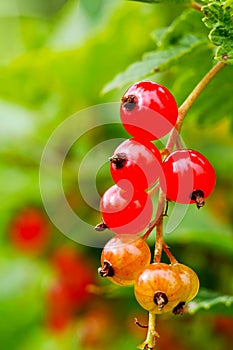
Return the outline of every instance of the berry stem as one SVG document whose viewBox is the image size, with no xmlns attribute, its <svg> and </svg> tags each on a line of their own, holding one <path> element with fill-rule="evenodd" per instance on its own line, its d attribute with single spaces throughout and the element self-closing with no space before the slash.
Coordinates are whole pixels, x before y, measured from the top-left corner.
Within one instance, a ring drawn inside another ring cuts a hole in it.
<svg viewBox="0 0 233 350">
<path fill-rule="evenodd" d="M 157 183 L 156 185 L 150 188 L 147 192 L 150 197 L 152 197 L 160 187 L 159 183 L 158 185 Z"/>
<path fill-rule="evenodd" d="M 163 249 L 166 254 L 167 255 L 169 259 L 171 264 L 174 264 L 178 262 L 172 254 L 169 249 L 169 248 L 165 242 L 163 244 Z"/>
<path fill-rule="evenodd" d="M 158 206 L 156 218 L 156 237 L 154 255 L 154 262 L 160 262 L 161 258 L 164 241 L 163 238 L 163 226 L 164 210 L 166 199 L 164 193 L 160 190 L 158 202 Z"/>
<path fill-rule="evenodd" d="M 202 5 L 201 5 L 198 3 L 194 1 L 195 2 L 192 2 L 190 6 L 192 6 L 190 7 L 196 10 L 201 11 Z"/>
<path fill-rule="evenodd" d="M 199 96 L 204 89 L 209 83 L 217 74 L 222 68 L 226 66 L 226 63 L 222 62 L 218 62 L 214 67 L 212 67 L 196 86 L 193 90 L 180 107 L 177 122 L 169 137 L 166 147 L 169 153 L 172 152 L 178 136 L 181 130 L 185 116 L 193 104 Z"/>
<path fill-rule="evenodd" d="M 154 262 L 159 263 L 161 259 L 162 251 L 164 242 L 163 237 L 163 216 L 164 218 L 163 212 L 162 212 L 157 222 L 156 229 L 156 240 L 155 245 L 154 258 Z"/>
<path fill-rule="evenodd" d="M 151 313 L 149 313 L 148 328 L 146 340 L 141 344 L 137 347 L 142 350 L 149 349 L 151 350 L 155 348 L 156 342 L 156 338 L 160 337 L 159 336 L 159 335 L 155 329 L 156 325 L 156 315 Z"/>
</svg>

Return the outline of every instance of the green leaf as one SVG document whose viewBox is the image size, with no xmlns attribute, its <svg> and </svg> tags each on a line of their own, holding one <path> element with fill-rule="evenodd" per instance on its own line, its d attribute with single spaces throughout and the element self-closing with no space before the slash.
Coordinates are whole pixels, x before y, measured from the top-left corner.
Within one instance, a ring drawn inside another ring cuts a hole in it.
<svg viewBox="0 0 233 350">
<path fill-rule="evenodd" d="M 204 289 L 201 289 L 196 298 L 188 304 L 188 313 L 192 315 L 202 311 L 215 314 L 225 314 L 231 316 L 233 316 L 233 296 L 227 295 L 222 295 L 215 292 Z"/>
<path fill-rule="evenodd" d="M 182 57 L 188 54 L 202 46 L 206 43 L 205 39 L 189 34 L 183 37 L 177 45 L 170 47 L 166 49 L 149 52 L 144 55 L 141 61 L 136 62 L 129 66 L 124 72 L 119 74 L 109 83 L 104 87 L 102 92 L 106 93 L 116 88 L 120 88 L 126 84 L 128 84 L 144 78 L 155 73 L 164 71 L 170 67 L 173 63 L 178 61 Z"/>
<path fill-rule="evenodd" d="M 180 16 L 176 17 L 172 23 L 168 27 L 164 28 L 160 28 L 156 30 L 152 33 L 152 38 L 154 38 L 158 46 L 165 48 L 170 45 L 174 45 L 180 41 L 185 35 L 189 34 L 206 37 L 208 33 L 206 29 L 201 20 L 202 14 L 199 12 L 192 9 L 188 9 L 183 11 Z"/>
<path fill-rule="evenodd" d="M 172 206 L 169 210 L 169 217 L 165 227 L 165 241 L 170 245 L 177 244 L 188 244 L 192 243 L 201 247 L 205 247 L 209 250 L 231 257 L 233 256 L 233 239 L 231 227 L 222 224 L 212 215 L 204 209 L 198 212 L 195 206 L 190 206 L 186 212 L 184 212 L 184 206 L 176 204 L 176 209 L 174 210 Z M 180 223 L 177 222 L 177 228 L 175 228 L 177 217 L 181 217 Z"/>
<path fill-rule="evenodd" d="M 233 62 L 233 21 L 232 23 L 233 5 L 231 0 L 227 2 L 214 0 L 209 2 L 208 4 L 202 7 L 202 10 L 205 15 L 203 21 L 206 27 L 210 29 L 209 38 L 212 43 L 218 48 L 215 55 L 215 59 L 219 61 L 223 61 L 232 64 Z"/>
</svg>

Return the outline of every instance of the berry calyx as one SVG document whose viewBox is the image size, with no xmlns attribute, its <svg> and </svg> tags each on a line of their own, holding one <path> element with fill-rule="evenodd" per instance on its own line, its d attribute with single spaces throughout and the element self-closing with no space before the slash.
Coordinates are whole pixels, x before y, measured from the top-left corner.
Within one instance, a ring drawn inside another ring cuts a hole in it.
<svg viewBox="0 0 233 350">
<path fill-rule="evenodd" d="M 205 199 L 210 195 L 214 188 L 216 181 L 216 177 L 214 169 L 210 162 L 200 153 L 196 151 L 188 149 L 189 150 L 178 150 L 170 154 L 163 163 L 163 170 L 165 179 L 161 178 L 161 185 L 162 189 L 166 194 L 167 199 L 176 202 L 185 204 L 196 203 L 198 209 L 204 205 Z"/>
<path fill-rule="evenodd" d="M 108 159 L 112 162 L 111 163 L 115 165 L 115 169 L 117 169 L 118 170 L 123 168 L 127 160 L 127 156 L 126 153 L 117 153 L 115 154 L 111 157 Z"/>
<path fill-rule="evenodd" d="M 143 191 L 135 191 L 132 187 L 126 191 L 116 185 L 112 185 L 104 194 L 101 199 L 100 205 L 100 209 L 102 216 L 104 224 L 115 233 L 126 233 L 135 234 L 141 232 L 149 224 L 153 211 L 153 207 L 151 199 L 147 193 Z"/>
<path fill-rule="evenodd" d="M 176 102 L 172 94 L 163 86 L 157 83 L 150 81 L 142 81 L 136 83 L 129 87 L 122 97 L 120 109 L 120 116 L 124 127 L 129 134 L 139 139 L 150 140 L 155 140 L 164 136 L 175 126 L 178 115 L 178 110 Z"/>
<path fill-rule="evenodd" d="M 199 209 L 204 206 L 205 203 L 204 198 L 205 196 L 203 191 L 201 190 L 196 190 L 194 191 L 193 191 L 190 197 L 191 197 L 191 200 L 195 201 L 196 204 L 198 209 Z"/>
<path fill-rule="evenodd" d="M 135 282 L 135 289 L 134 287 L 135 296 L 139 304 L 145 309 L 154 314 L 158 314 L 168 312 L 173 310 L 176 305 L 180 302 L 180 295 L 182 291 L 182 285 L 181 280 L 178 274 L 173 270 L 171 265 L 168 265 L 164 263 L 153 263 L 145 268 L 138 277 Z"/>
<path fill-rule="evenodd" d="M 154 294 L 154 298 L 153 298 L 155 303 L 158 307 L 159 310 L 162 310 L 164 306 L 168 303 L 168 299 L 166 294 L 162 292 L 157 292 Z"/>
<path fill-rule="evenodd" d="M 147 244 L 143 238 L 137 237 L 133 238 L 132 235 L 127 235 L 123 234 L 121 235 L 117 235 L 110 240 L 106 244 L 102 251 L 101 258 L 101 266 L 98 270 L 99 275 L 102 277 L 106 277 L 112 282 L 119 285 L 131 285 L 134 281 L 142 269 L 150 263 L 151 255 L 150 250 Z"/>
<path fill-rule="evenodd" d="M 160 153 L 158 149 L 150 142 L 145 141 L 141 142 L 133 138 L 126 140 L 117 147 L 113 155 L 110 159 L 110 169 L 112 177 L 115 183 L 119 186 L 127 190 L 128 187 L 131 186 L 138 190 L 144 190 L 151 186 L 155 183 L 159 176 L 161 172 L 162 166 L 162 162 Z"/>
<path fill-rule="evenodd" d="M 113 277 L 115 273 L 111 263 L 107 260 L 105 260 L 103 261 L 103 265 L 102 267 L 98 269 L 98 272 L 101 277 Z"/>
<path fill-rule="evenodd" d="M 179 303 L 172 311 L 173 314 L 178 315 L 183 314 L 184 310 L 185 302 L 179 302 Z"/>
</svg>

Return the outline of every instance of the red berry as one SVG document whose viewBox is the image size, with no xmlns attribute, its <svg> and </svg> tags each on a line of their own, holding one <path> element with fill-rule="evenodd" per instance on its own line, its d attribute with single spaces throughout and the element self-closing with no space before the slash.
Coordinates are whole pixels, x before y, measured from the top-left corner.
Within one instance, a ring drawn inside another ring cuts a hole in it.
<svg viewBox="0 0 233 350">
<path fill-rule="evenodd" d="M 18 213 L 14 218 L 10 226 L 10 236 L 12 244 L 20 251 L 34 254 L 41 253 L 45 247 L 48 243 L 50 233 L 49 226 L 48 222 L 45 217 L 39 209 L 33 208 L 27 208 Z"/>
<path fill-rule="evenodd" d="M 72 319 L 72 308 L 70 304 L 69 299 L 68 292 L 66 286 L 62 282 L 58 280 L 51 286 L 47 293 L 46 318 L 46 324 L 48 328 L 54 331 L 60 331 L 66 328 Z"/>
<path fill-rule="evenodd" d="M 175 125 L 178 115 L 178 110 L 176 102 L 172 94 L 163 86 L 157 83 L 150 81 L 142 81 L 132 85 L 125 93 L 122 98 L 120 109 L 121 120 L 126 131 L 131 135 L 139 139 L 155 140 L 160 138 L 167 134 Z"/>
<path fill-rule="evenodd" d="M 111 281 L 116 284 L 121 285 L 128 285 L 132 284 L 138 275 L 141 269 L 146 266 L 150 264 L 151 255 L 150 250 L 146 242 L 142 238 L 138 237 L 132 237 L 132 235 L 127 235 L 118 235 L 113 238 L 109 241 L 107 243 L 103 249 L 101 257 L 101 261 L 102 267 L 99 268 L 98 273 L 103 277 L 107 277 Z"/>
<path fill-rule="evenodd" d="M 150 198 L 147 193 L 143 191 L 137 192 L 132 188 L 126 191 L 122 189 L 116 185 L 114 185 L 107 190 L 102 197 L 100 204 L 100 209 L 102 216 L 104 222 L 109 229 L 116 233 L 124 233 L 135 234 L 141 232 L 149 223 L 151 219 L 152 215 L 153 207 L 152 202 Z"/>
<path fill-rule="evenodd" d="M 145 309 L 152 313 L 157 314 L 168 312 L 173 310 L 175 306 L 179 304 L 182 291 L 182 283 L 178 273 L 172 270 L 172 266 L 162 263 L 153 263 L 145 268 L 140 274 L 135 282 L 135 289 L 134 287 L 135 296 L 139 304 Z"/>
<path fill-rule="evenodd" d="M 88 285 L 95 283 L 94 272 L 88 262 L 86 257 L 81 256 L 71 247 L 64 246 L 66 247 L 60 247 L 54 254 L 52 258 L 52 264 L 56 271 L 59 279 L 66 289 L 69 303 L 73 308 L 77 309 L 84 306 L 90 299 L 90 295 L 87 289 Z"/>
<path fill-rule="evenodd" d="M 161 186 L 166 195 L 168 200 L 174 201 L 180 203 L 196 203 L 198 208 L 204 205 L 204 199 L 210 195 L 214 188 L 216 181 L 215 171 L 209 161 L 199 152 L 192 150 L 177 150 L 168 156 L 163 163 L 163 169 L 165 180 L 161 180 Z"/>
<path fill-rule="evenodd" d="M 128 186 L 132 186 L 137 190 L 141 189 L 144 190 L 153 185 L 158 178 L 161 171 L 162 162 L 160 153 L 158 149 L 150 142 L 144 141 L 143 143 L 134 139 L 128 139 L 119 145 L 114 152 L 113 156 L 110 159 L 111 162 L 110 167 L 111 174 L 113 179 L 115 183 L 122 188 L 127 189 Z M 128 180 L 130 183 L 129 185 Z"/>
</svg>

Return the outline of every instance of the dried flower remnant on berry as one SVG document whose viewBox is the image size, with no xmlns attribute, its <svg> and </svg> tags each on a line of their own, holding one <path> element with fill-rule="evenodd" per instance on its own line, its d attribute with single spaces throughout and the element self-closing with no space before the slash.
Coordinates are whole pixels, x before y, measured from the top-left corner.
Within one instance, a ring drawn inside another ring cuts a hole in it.
<svg viewBox="0 0 233 350">
<path fill-rule="evenodd" d="M 126 153 L 118 153 L 113 156 L 109 158 L 110 162 L 112 162 L 114 165 L 115 163 L 116 169 L 120 169 L 124 167 L 124 163 L 125 164 L 127 160 L 127 156 Z"/>
<path fill-rule="evenodd" d="M 157 305 L 159 310 L 162 310 L 164 306 L 168 303 L 168 299 L 166 294 L 162 292 L 156 292 L 154 295 L 154 301 L 156 305 Z"/>
<path fill-rule="evenodd" d="M 127 96 L 123 96 L 122 99 L 122 103 L 123 103 L 122 107 L 128 111 L 132 111 L 136 106 L 137 102 L 137 98 L 133 95 L 129 95 Z"/>
<path fill-rule="evenodd" d="M 98 270 L 98 274 L 102 277 L 113 277 L 114 275 L 114 270 L 111 263 L 109 261 L 105 260 L 104 261 L 104 266 L 99 268 Z"/>
<path fill-rule="evenodd" d="M 179 314 L 183 314 L 184 310 L 184 308 L 185 302 L 181 302 L 172 310 L 173 314 L 177 315 Z"/>
<path fill-rule="evenodd" d="M 199 209 L 204 206 L 205 203 L 204 198 L 204 192 L 201 190 L 196 190 L 194 191 L 193 191 L 190 197 L 191 197 L 191 200 L 194 200 L 198 209 Z"/>
</svg>

